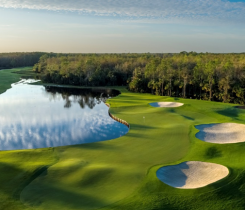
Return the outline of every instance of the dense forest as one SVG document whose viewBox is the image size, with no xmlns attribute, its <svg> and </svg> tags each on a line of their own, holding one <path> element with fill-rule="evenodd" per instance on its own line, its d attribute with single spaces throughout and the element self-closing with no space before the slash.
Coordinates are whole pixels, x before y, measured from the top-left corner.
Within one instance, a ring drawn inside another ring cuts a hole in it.
<svg viewBox="0 0 245 210">
<path fill-rule="evenodd" d="M 32 66 L 38 62 L 41 56 L 45 54 L 46 53 L 38 52 L 33 52 L 31 53 L 0 53 L 0 70 L 3 69 L 7 69 L 11 68 L 20 67 Z"/>
<path fill-rule="evenodd" d="M 149 60 L 155 56 L 148 54 L 150 55 L 143 56 L 136 54 L 80 54 L 78 55 L 66 55 L 68 56 L 61 55 L 53 56 L 45 55 L 41 57 L 39 62 L 33 67 L 34 71 L 44 74 L 43 79 L 45 82 L 49 82 L 61 84 L 81 85 L 92 86 L 119 85 L 127 85 L 127 83 L 131 78 L 133 74 L 134 69 L 138 67 L 144 68 Z"/>
<path fill-rule="evenodd" d="M 145 93 L 146 92 L 159 95 L 167 96 L 219 101 L 235 103 L 241 104 L 245 104 L 245 54 L 219 54 L 187 52 L 182 52 L 178 54 L 90 54 L 68 55 L 58 55 L 52 56 L 48 55 L 43 55 L 33 69 L 43 75 L 43 81 L 52 83 L 88 86 L 126 85 L 130 91 Z"/>
</svg>

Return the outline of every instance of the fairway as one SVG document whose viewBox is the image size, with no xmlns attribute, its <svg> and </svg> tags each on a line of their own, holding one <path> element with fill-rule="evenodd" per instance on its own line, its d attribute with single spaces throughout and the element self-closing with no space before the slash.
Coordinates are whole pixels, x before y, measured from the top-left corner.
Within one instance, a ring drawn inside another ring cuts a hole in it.
<svg viewBox="0 0 245 210">
<path fill-rule="evenodd" d="M 11 88 L 11 84 L 19 81 L 21 76 L 23 76 L 27 77 L 31 75 L 33 75 L 32 68 L 33 67 L 25 67 L 23 68 L 18 68 L 6 70 L 0 70 L 0 94 L 4 92 L 8 89 Z"/>
<path fill-rule="evenodd" d="M 201 141 L 194 136 L 200 131 L 194 127 L 201 124 L 230 123 L 245 124 L 245 110 L 236 108 L 231 104 L 156 96 L 149 94 L 142 94 L 129 92 L 123 87 L 113 87 L 121 91 L 121 95 L 108 100 L 111 114 L 130 123 L 130 130 L 128 134 L 117 139 L 96 143 L 72 146 L 30 150 L 0 152 L 0 202 L 1 210 L 34 209 L 42 210 L 47 209 L 58 210 L 79 209 L 83 210 L 94 209 L 110 210 L 115 209 L 125 210 L 138 209 L 142 210 L 179 209 L 245 209 L 245 174 L 244 170 L 245 158 L 245 143 L 227 144 L 214 144 Z M 163 166 L 179 164 L 186 161 L 200 161 L 220 164 L 228 168 L 230 173 L 227 177 L 215 183 L 199 189 L 176 189 L 165 184 L 157 178 L 156 173 Z M 0 75 L 0 94 L 10 87 L 10 84 L 18 81 L 20 75 L 11 73 L 16 70 L 1 70 Z M 182 107 L 166 108 L 155 108 L 149 104 L 157 101 L 183 103 Z"/>
</svg>

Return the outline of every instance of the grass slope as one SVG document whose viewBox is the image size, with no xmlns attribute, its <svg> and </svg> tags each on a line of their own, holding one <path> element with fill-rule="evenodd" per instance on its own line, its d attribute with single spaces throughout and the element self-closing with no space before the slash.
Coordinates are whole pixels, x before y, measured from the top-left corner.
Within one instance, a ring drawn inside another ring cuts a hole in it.
<svg viewBox="0 0 245 210">
<path fill-rule="evenodd" d="M 131 93 L 120 87 L 116 87 L 123 93 L 119 96 L 109 100 L 112 114 L 130 123 L 131 128 L 128 134 L 118 139 L 90 144 L 33 150 L 0 152 L 1 169 L 0 182 L 0 203 L 1 209 L 63 209 L 102 209 L 106 210 L 119 209 L 140 209 L 144 210 L 171 209 L 245 209 L 245 190 L 244 153 L 245 143 L 222 145 L 217 145 L 203 142 L 195 138 L 197 131 L 194 126 L 198 124 L 228 122 L 245 123 L 245 110 L 235 109 L 229 104 L 155 96 L 148 94 L 141 94 Z M 231 172 L 228 177 L 216 183 L 200 189 L 192 190 L 182 190 L 169 187 L 157 179 L 156 172 L 161 166 L 180 163 L 187 160 L 204 161 L 217 163 L 227 166 Z M 174 101 L 184 103 L 184 107 L 172 108 L 152 108 L 149 103 L 160 101 Z"/>
<path fill-rule="evenodd" d="M 38 74 L 36 74 L 32 71 L 32 67 L 25 67 L 23 68 L 16 68 L 12 69 L 0 70 L 0 94 L 1 94 L 7 90 L 7 89 L 11 88 L 11 84 L 12 84 L 19 81 L 20 79 L 20 77 L 25 78 L 31 78 L 36 76 Z"/>
<path fill-rule="evenodd" d="M 54 149 L 52 148 L 45 149 L 32 150 L 12 151 L 4 151 L 0 152 L 0 210 L 11 210 L 30 209 L 24 205 L 20 201 L 20 194 L 24 188 L 43 172 L 46 168 L 53 164 L 57 162 L 58 158 Z M 30 66 L 25 68 L 19 68 L 7 70 L 0 70 L 0 93 L 4 93 L 7 89 L 11 88 L 11 84 L 20 81 L 20 74 L 28 77 L 32 74 Z"/>
</svg>

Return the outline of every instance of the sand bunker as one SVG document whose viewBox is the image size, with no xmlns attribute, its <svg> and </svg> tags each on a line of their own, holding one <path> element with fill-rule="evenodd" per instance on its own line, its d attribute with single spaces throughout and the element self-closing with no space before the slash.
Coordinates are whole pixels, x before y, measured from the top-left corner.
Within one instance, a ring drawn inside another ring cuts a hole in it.
<svg viewBox="0 0 245 210">
<path fill-rule="evenodd" d="M 245 142 L 245 125 L 241 124 L 229 123 L 224 123 L 220 124 L 215 124 L 199 125 L 195 127 L 199 130 L 201 131 L 196 134 L 197 138 L 203 141 L 213 143 L 221 144 L 234 143 Z"/>
<path fill-rule="evenodd" d="M 185 105 L 183 103 L 171 102 L 158 102 L 154 103 L 150 103 L 151 106 L 156 107 L 179 107 Z"/>
<path fill-rule="evenodd" d="M 160 168 L 157 172 L 157 176 L 159 180 L 160 180 L 166 184 L 176 188 L 185 189 L 193 189 L 203 187 L 215 182 L 216 182 L 226 177 L 229 173 L 229 171 L 227 167 L 218 164 L 210 163 L 195 161 L 191 161 L 187 162 L 184 162 L 180 164 L 176 165 L 168 166 Z"/>
</svg>

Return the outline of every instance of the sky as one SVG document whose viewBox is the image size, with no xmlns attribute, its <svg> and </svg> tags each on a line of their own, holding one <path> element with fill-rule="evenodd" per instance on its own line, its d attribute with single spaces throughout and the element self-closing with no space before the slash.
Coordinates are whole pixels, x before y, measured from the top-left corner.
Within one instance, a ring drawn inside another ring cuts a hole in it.
<svg viewBox="0 0 245 210">
<path fill-rule="evenodd" d="M 245 52 L 245 0 L 0 0 L 0 52 L 30 52 L 34 51 L 68 53 L 144 53 L 148 52 L 155 53 L 175 53 L 183 51 L 210 52 L 218 53 L 239 52 Z"/>
</svg>

